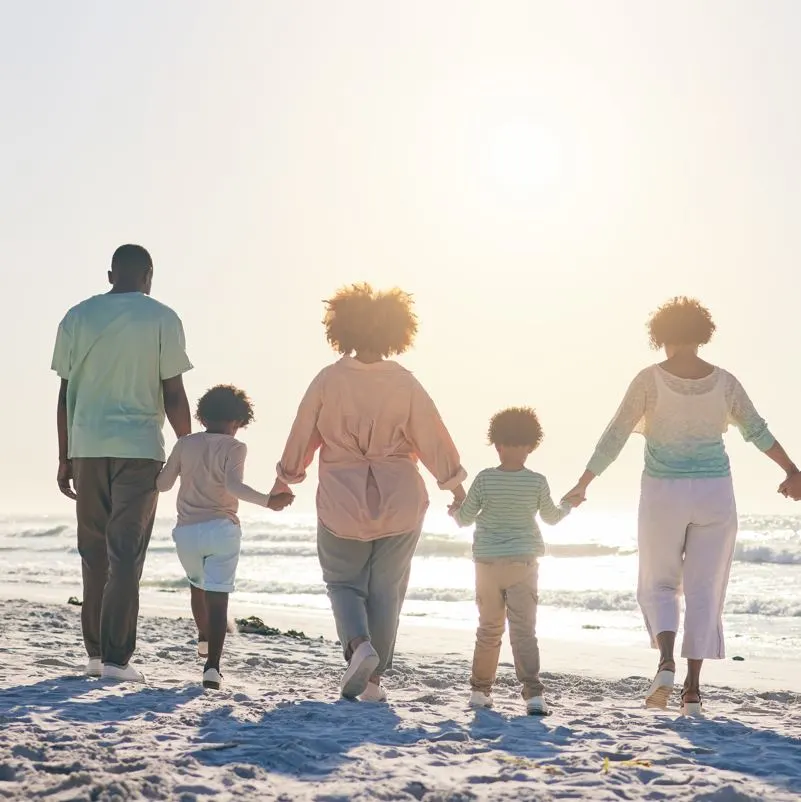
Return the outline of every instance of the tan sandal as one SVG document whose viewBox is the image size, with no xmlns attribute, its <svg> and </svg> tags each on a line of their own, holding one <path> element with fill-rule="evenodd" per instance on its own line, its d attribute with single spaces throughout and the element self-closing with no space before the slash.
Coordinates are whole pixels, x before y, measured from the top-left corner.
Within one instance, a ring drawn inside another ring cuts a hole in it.
<svg viewBox="0 0 801 802">
<path fill-rule="evenodd" d="M 687 689 L 683 689 L 681 696 L 681 715 L 688 717 L 698 717 L 703 715 L 703 704 L 701 700 L 701 695 L 699 690 L 698 694 L 698 702 L 686 702 L 685 697 L 688 692 Z"/>
</svg>

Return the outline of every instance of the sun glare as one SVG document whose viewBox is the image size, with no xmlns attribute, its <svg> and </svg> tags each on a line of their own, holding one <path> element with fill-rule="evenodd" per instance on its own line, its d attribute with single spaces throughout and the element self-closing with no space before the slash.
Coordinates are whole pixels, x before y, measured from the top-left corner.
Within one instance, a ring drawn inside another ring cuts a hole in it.
<svg viewBox="0 0 801 802">
<path fill-rule="evenodd" d="M 558 139 L 550 132 L 541 126 L 527 122 L 511 122 L 488 129 L 482 145 L 486 178 L 496 189 L 526 198 L 535 198 L 558 183 L 562 166 L 561 150 Z"/>
</svg>

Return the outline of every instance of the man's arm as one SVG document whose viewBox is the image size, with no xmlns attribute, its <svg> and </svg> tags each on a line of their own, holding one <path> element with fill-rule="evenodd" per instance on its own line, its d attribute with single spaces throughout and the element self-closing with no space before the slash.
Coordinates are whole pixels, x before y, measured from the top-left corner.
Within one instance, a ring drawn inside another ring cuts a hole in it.
<svg viewBox="0 0 801 802">
<path fill-rule="evenodd" d="M 170 424 L 175 433 L 176 437 L 180 438 L 190 434 L 192 429 L 190 408 L 181 374 L 174 377 L 163 380 L 162 384 L 165 413 Z"/>
<path fill-rule="evenodd" d="M 72 485 L 72 464 L 68 454 L 68 431 L 67 398 L 68 381 L 62 378 L 59 390 L 57 408 L 57 425 L 59 460 L 57 479 L 60 492 L 72 500 L 76 500 L 77 496 Z"/>
</svg>

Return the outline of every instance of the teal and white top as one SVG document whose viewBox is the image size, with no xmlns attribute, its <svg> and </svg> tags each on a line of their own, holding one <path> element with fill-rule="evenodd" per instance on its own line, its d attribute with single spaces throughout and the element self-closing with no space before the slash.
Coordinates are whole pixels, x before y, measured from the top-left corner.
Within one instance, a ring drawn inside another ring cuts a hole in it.
<svg viewBox="0 0 801 802">
<path fill-rule="evenodd" d="M 657 364 L 640 372 L 632 382 L 619 409 L 600 440 L 586 469 L 598 476 L 617 458 L 632 432 L 645 435 L 645 474 L 657 478 L 722 478 L 730 475 L 730 465 L 722 437 L 732 422 L 737 426 L 745 440 L 765 452 L 774 445 L 775 439 L 737 379 L 729 373 L 717 367 L 706 377 L 699 379 L 683 379 L 669 373 Z"/>
<path fill-rule="evenodd" d="M 544 542 L 536 520 L 537 512 L 547 524 L 555 525 L 569 513 L 570 506 L 557 506 L 552 499 L 547 481 L 544 476 L 524 468 L 518 471 L 505 471 L 498 468 L 482 470 L 475 478 L 463 504 L 454 516 L 459 526 L 468 526 L 476 522 L 473 545 L 473 557 L 478 561 L 489 561 L 507 558 L 532 558 L 544 555 Z"/>
</svg>

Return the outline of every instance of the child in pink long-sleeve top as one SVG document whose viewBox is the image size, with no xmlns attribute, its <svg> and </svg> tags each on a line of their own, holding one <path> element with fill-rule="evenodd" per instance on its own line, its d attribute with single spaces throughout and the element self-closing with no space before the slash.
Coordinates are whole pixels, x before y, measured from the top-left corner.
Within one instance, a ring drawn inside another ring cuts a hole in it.
<svg viewBox="0 0 801 802">
<path fill-rule="evenodd" d="M 391 664 L 399 618 L 408 582 L 411 562 L 428 504 L 428 495 L 417 465 L 418 460 L 434 475 L 441 489 L 451 491 L 457 503 L 465 497 L 462 483 L 466 477 L 458 453 L 436 407 L 416 377 L 388 357 L 410 349 L 418 327 L 410 296 L 402 291 L 376 292 L 367 283 L 342 289 L 328 303 L 324 323 L 328 341 L 343 357 L 319 373 L 302 400 L 278 468 L 278 479 L 272 492 L 286 492 L 290 484 L 302 482 L 317 450 L 320 454 L 318 495 L 318 552 L 345 657 L 349 664 L 341 683 L 342 696 L 370 701 L 386 701 L 386 694 L 380 684 L 382 674 Z"/>
<path fill-rule="evenodd" d="M 222 680 L 220 662 L 226 633 L 229 594 L 234 590 L 236 571 L 240 554 L 241 532 L 237 504 L 241 500 L 278 511 L 292 502 L 291 495 L 277 496 L 260 493 L 243 482 L 247 446 L 234 436 L 253 420 L 253 407 L 245 392 L 232 386 L 220 385 L 209 390 L 198 402 L 197 417 L 206 430 L 179 439 L 157 480 L 158 491 L 169 491 L 180 477 L 180 488 L 177 501 L 177 524 L 173 533 L 179 557 L 190 583 L 193 614 L 198 628 L 198 654 L 206 659 L 203 677 L 203 687 L 219 689 Z"/>
</svg>

